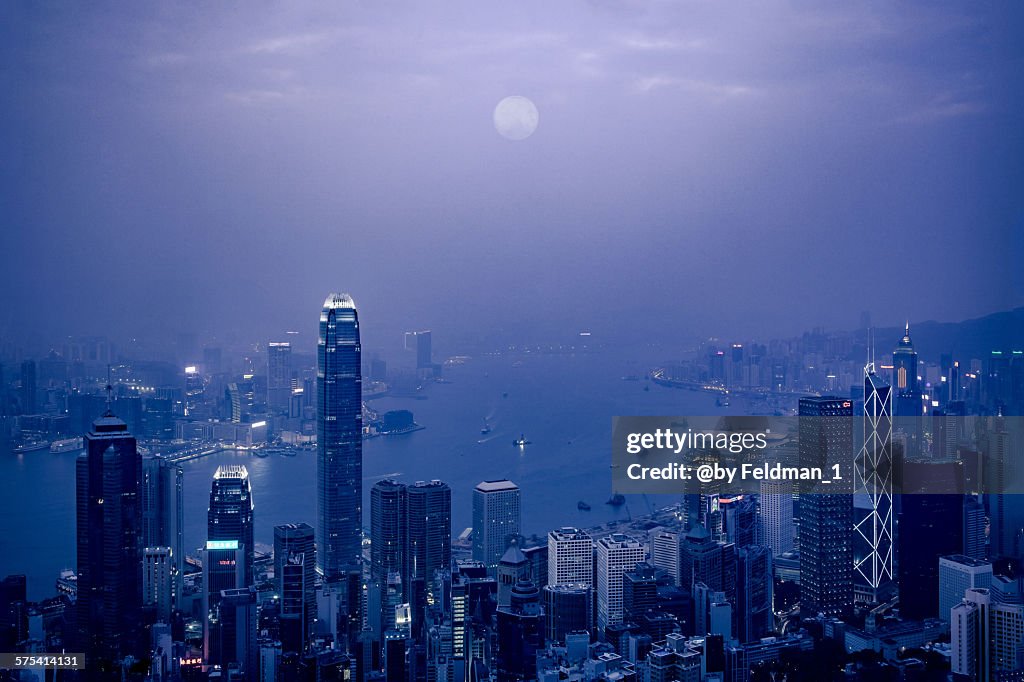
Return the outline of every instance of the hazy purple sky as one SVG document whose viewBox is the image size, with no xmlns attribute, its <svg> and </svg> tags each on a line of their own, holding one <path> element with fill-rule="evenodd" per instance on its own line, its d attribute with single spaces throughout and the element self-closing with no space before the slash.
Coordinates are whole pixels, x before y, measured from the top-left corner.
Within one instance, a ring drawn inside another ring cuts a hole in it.
<svg viewBox="0 0 1024 682">
<path fill-rule="evenodd" d="M 361 309 L 366 333 L 390 335 L 403 328 L 428 327 L 448 336 L 473 329 L 612 330 L 758 336 L 793 333 L 815 324 L 852 329 L 865 308 L 879 325 L 926 319 L 955 320 L 1021 305 L 1024 205 L 1024 4 L 725 2 L 552 3 L 248 3 L 4 3 L 0 8 L 1 161 L 0 337 L 103 332 L 146 335 L 182 330 L 263 338 L 291 327 L 311 332 L 327 291 L 351 291 Z M 541 112 L 538 132 L 519 143 L 498 136 L 490 119 L 497 101 L 513 93 L 531 98 Z"/>
</svg>

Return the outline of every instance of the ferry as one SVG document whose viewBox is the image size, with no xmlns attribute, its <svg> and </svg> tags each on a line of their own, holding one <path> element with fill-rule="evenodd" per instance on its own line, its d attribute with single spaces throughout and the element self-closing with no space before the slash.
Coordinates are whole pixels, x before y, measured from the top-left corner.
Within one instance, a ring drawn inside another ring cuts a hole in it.
<svg viewBox="0 0 1024 682">
<path fill-rule="evenodd" d="M 50 446 L 51 453 L 63 453 L 77 451 L 83 449 L 83 437 L 77 437 L 75 438 L 71 438 L 55 440 Z"/>
<path fill-rule="evenodd" d="M 50 447 L 50 443 L 45 441 L 36 441 L 34 442 L 29 442 L 13 448 L 13 453 L 20 454 L 42 450 Z"/>
</svg>

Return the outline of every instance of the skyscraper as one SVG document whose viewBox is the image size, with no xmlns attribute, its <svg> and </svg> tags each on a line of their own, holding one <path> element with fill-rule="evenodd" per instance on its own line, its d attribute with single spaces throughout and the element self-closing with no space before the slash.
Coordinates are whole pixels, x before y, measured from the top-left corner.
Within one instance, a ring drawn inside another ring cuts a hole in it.
<svg viewBox="0 0 1024 682">
<path fill-rule="evenodd" d="M 894 589 L 894 546 L 892 416 L 891 390 L 875 372 L 874 362 L 870 360 L 864 369 L 864 399 L 863 444 L 854 465 L 854 564 L 857 582 L 856 590 L 864 601 L 871 603 L 888 601 Z"/>
<path fill-rule="evenodd" d="M 172 608 L 178 608 L 183 594 L 183 580 L 185 565 L 183 486 L 183 471 L 177 464 L 158 455 L 142 459 L 141 503 L 142 509 L 142 547 L 166 547 L 170 549 L 172 602 Z"/>
<path fill-rule="evenodd" d="M 487 567 L 489 574 L 493 575 L 496 567 L 512 538 L 520 533 L 521 515 L 520 488 L 508 480 L 482 481 L 475 487 L 473 497 L 473 559 L 484 563 Z"/>
<path fill-rule="evenodd" d="M 531 581 L 525 579 L 519 581 L 511 588 L 510 604 L 499 606 L 495 615 L 497 634 L 497 651 L 494 657 L 497 679 L 510 681 L 527 680 L 536 679 L 536 651 L 544 647 L 544 618 L 540 603 L 540 592 Z"/>
<path fill-rule="evenodd" d="M 764 636 L 774 628 L 772 551 L 767 547 L 761 546 L 749 546 L 738 549 L 737 589 L 736 615 L 737 619 L 737 636 L 741 642 L 755 641 Z"/>
<path fill-rule="evenodd" d="M 317 390 L 317 503 L 318 515 L 317 536 L 318 560 L 325 580 L 331 582 L 361 570 L 362 484 L 362 444 L 361 353 L 358 317 L 354 300 L 347 294 L 332 293 L 326 299 L 320 317 L 318 344 Z"/>
<path fill-rule="evenodd" d="M 37 409 L 37 381 L 36 364 L 34 360 L 27 360 L 21 363 L 20 388 L 20 394 L 21 410 L 22 414 L 34 414 Z"/>
<path fill-rule="evenodd" d="M 950 623 L 950 610 L 963 600 L 966 590 L 974 588 L 987 588 L 991 586 L 993 573 L 992 566 L 989 562 L 972 558 L 961 554 L 939 557 L 939 618 Z"/>
<path fill-rule="evenodd" d="M 593 586 L 593 561 L 594 547 L 592 537 L 580 528 L 564 527 L 548 533 L 548 571 L 547 584 L 552 585 L 581 584 Z"/>
<path fill-rule="evenodd" d="M 407 517 L 406 519 L 407 489 L 404 484 L 390 479 L 385 479 L 373 484 L 370 493 L 371 517 L 371 549 L 370 570 L 371 578 L 385 583 L 390 573 L 403 573 L 406 550 Z"/>
<path fill-rule="evenodd" d="M 153 610 L 156 622 L 169 623 L 173 606 L 173 588 L 175 573 L 173 552 L 170 547 L 155 547 L 149 546 L 144 549 L 143 558 L 143 605 Z"/>
<path fill-rule="evenodd" d="M 905 332 L 893 353 L 893 390 L 895 394 L 892 406 L 895 430 L 902 432 L 907 438 L 905 453 L 908 457 L 916 457 L 921 453 L 923 437 L 923 416 L 922 396 L 918 379 L 918 355 L 910 338 L 908 322 Z"/>
<path fill-rule="evenodd" d="M 603 634 L 607 627 L 621 622 L 623 615 L 623 575 L 628 571 L 632 571 L 636 565 L 644 560 L 644 547 L 641 542 L 627 535 L 616 533 L 597 540 L 597 624 L 599 632 Z"/>
<path fill-rule="evenodd" d="M 269 342 L 267 350 L 268 360 L 267 390 L 268 394 L 268 406 L 273 414 L 287 413 L 292 390 L 292 371 L 291 364 L 292 350 L 290 342 Z"/>
<path fill-rule="evenodd" d="M 245 582 L 237 587 L 243 587 L 252 584 L 253 577 L 254 545 L 254 504 L 247 470 L 244 465 L 223 465 L 218 467 L 213 476 L 208 511 L 208 541 L 236 541 L 244 551 L 244 562 L 243 573 Z"/>
<path fill-rule="evenodd" d="M 770 548 L 773 556 L 779 556 L 794 549 L 795 527 L 793 520 L 793 486 L 791 481 L 778 481 L 762 480 L 760 484 L 760 512 L 761 534 L 764 544 Z"/>
<path fill-rule="evenodd" d="M 404 336 L 404 342 L 406 350 L 413 350 L 416 354 L 416 365 L 417 369 L 423 369 L 432 367 L 432 335 L 430 330 L 421 330 L 423 331 L 406 332 Z"/>
<path fill-rule="evenodd" d="M 900 613 L 904 618 L 920 620 L 939 616 L 939 557 L 959 553 L 963 548 L 962 527 L 963 499 L 960 495 L 940 494 L 905 494 L 901 496 L 901 507 L 898 520 L 897 553 L 899 560 L 897 578 L 900 600 Z"/>
<path fill-rule="evenodd" d="M 76 604 L 78 640 L 77 646 L 84 652 L 89 669 L 98 673 L 113 673 L 119 669 L 119 662 L 127 655 L 141 654 L 142 616 L 142 530 L 139 494 L 142 465 L 135 438 L 128 432 L 127 424 L 108 411 L 93 423 L 91 432 L 85 436 L 85 450 L 76 461 L 78 595 Z"/>
<path fill-rule="evenodd" d="M 207 665 L 225 665 L 233 661 L 244 662 L 234 658 L 237 652 L 234 614 L 231 605 L 222 613 L 221 604 L 224 593 L 247 588 L 253 584 L 254 536 L 253 516 L 254 507 L 247 469 L 242 465 L 222 465 L 217 468 L 213 477 L 208 512 L 208 537 L 203 562 L 204 589 L 203 594 L 204 618 L 204 657 Z"/>
<path fill-rule="evenodd" d="M 808 614 L 823 613 L 828 616 L 846 614 L 853 606 L 853 556 L 852 551 L 853 511 L 851 494 L 815 493 L 800 496 L 800 592 L 801 606 Z M 852 457 L 852 402 L 847 399 L 825 396 L 799 399 L 799 457 L 801 466 L 819 467 L 826 472 L 834 463 L 848 463 Z"/>
<path fill-rule="evenodd" d="M 284 651 L 302 652 L 311 635 L 316 614 L 315 571 L 315 533 L 313 528 L 306 523 L 278 525 L 274 527 L 274 560 L 275 580 L 280 602 L 281 639 Z"/>
<path fill-rule="evenodd" d="M 681 532 L 673 530 L 661 529 L 653 534 L 650 539 L 651 549 L 650 563 L 666 572 L 671 578 L 674 585 L 679 586 L 680 582 L 681 537 Z"/>
<path fill-rule="evenodd" d="M 964 679 L 980 680 L 1003 679 L 997 673 L 1010 672 L 1020 673 L 1021 668 L 1021 643 L 1024 638 L 1024 605 L 997 602 L 993 597 L 992 591 L 985 588 L 973 588 L 966 590 L 963 601 L 951 608 L 951 668 L 954 675 L 962 675 Z"/>
<path fill-rule="evenodd" d="M 893 380 L 892 384 L 895 389 L 898 398 L 917 394 L 919 401 L 918 368 L 918 357 L 909 334 L 909 321 L 905 329 L 905 334 L 898 343 L 893 353 Z M 914 409 L 906 415 L 920 414 L 920 409 Z M 897 414 L 905 414 L 898 411 Z M 920 407 L 919 403 L 916 407 Z"/>
<path fill-rule="evenodd" d="M 429 595 L 434 591 L 434 571 L 449 568 L 451 563 L 451 489 L 447 484 L 439 480 L 417 482 L 407 487 L 407 535 L 404 573 L 407 587 L 406 599 L 411 604 L 414 630 L 418 630 Z"/>
</svg>

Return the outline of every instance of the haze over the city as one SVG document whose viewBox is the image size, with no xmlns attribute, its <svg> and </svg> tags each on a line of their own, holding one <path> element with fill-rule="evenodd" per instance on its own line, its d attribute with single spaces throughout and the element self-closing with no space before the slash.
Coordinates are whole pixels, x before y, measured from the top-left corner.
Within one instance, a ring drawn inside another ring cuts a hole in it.
<svg viewBox="0 0 1024 682">
<path fill-rule="evenodd" d="M 791 334 L 816 324 L 853 329 L 860 310 L 871 310 L 876 324 L 969 318 L 1021 305 L 1022 207 L 1024 168 L 1023 8 L 1017 3 L 856 5 L 576 2 L 498 7 L 472 3 L 251 6 L 83 5 L 6 4 L 0 10 L 0 162 L 2 337 L 20 340 L 92 333 L 142 337 L 188 331 L 259 339 L 292 328 L 311 335 L 326 291 L 347 290 L 357 297 L 369 341 L 423 324 L 451 337 L 473 330 L 595 331 L 634 334 Z M 497 134 L 491 113 L 510 94 L 528 97 L 540 111 L 537 131 L 521 141 Z"/>
</svg>

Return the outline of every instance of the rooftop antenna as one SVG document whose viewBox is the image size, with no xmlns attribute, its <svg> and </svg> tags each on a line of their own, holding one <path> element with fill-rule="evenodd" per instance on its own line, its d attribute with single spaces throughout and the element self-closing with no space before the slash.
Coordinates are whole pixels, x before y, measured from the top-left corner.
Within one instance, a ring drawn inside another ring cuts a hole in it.
<svg viewBox="0 0 1024 682">
<path fill-rule="evenodd" d="M 107 367 L 107 381 L 105 389 L 106 391 L 106 416 L 112 416 L 112 395 L 111 372 L 111 366 L 108 362 Z"/>
<path fill-rule="evenodd" d="M 869 326 L 868 331 L 869 336 L 867 352 L 867 364 L 865 368 L 866 374 L 874 374 L 875 370 L 875 361 L 874 338 L 873 328 Z"/>
</svg>

